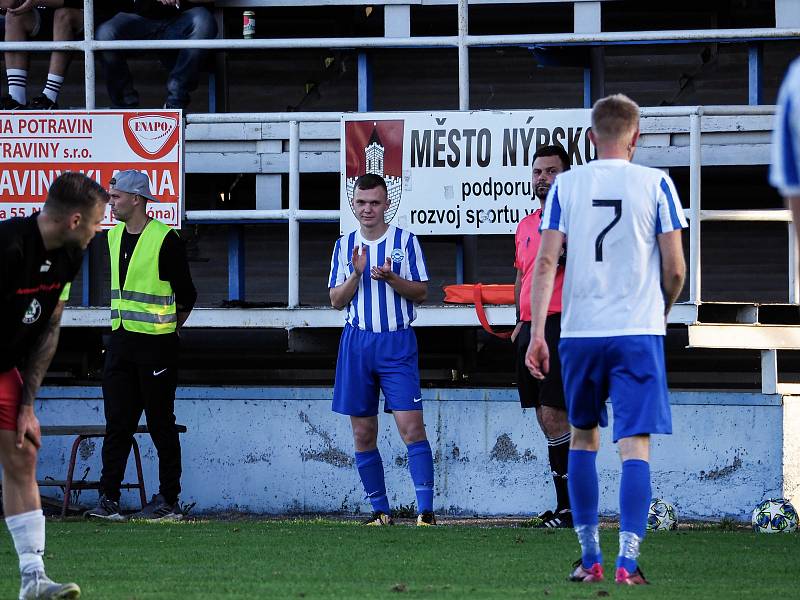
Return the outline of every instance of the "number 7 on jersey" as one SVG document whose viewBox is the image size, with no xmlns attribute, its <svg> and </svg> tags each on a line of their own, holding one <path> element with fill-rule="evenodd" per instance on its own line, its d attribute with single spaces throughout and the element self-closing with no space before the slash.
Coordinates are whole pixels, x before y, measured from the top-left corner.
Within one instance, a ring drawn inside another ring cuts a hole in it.
<svg viewBox="0 0 800 600">
<path fill-rule="evenodd" d="M 591 201 L 593 207 L 609 207 L 614 209 L 614 216 L 611 222 L 598 235 L 595 242 L 595 258 L 596 262 L 603 262 L 603 241 L 607 233 L 620 221 L 622 213 L 622 199 L 595 199 Z"/>
</svg>

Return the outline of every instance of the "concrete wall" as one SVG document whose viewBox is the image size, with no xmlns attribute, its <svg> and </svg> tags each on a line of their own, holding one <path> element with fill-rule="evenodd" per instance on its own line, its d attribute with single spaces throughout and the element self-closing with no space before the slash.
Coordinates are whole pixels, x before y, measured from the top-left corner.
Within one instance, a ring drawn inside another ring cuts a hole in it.
<svg viewBox="0 0 800 600">
<path fill-rule="evenodd" d="M 191 388 L 179 388 L 176 409 L 179 422 L 189 426 L 183 437 L 184 469 L 182 501 L 197 501 L 197 511 L 212 512 L 237 510 L 261 513 L 369 511 L 354 465 L 348 419 L 330 412 L 330 388 Z M 674 435 L 655 437 L 652 462 L 654 494 L 673 502 L 682 516 L 694 518 L 746 517 L 760 499 L 800 491 L 798 432 L 799 399 L 753 393 L 672 392 Z M 538 429 L 533 412 L 520 410 L 514 389 L 468 390 L 433 389 L 424 391 L 426 424 L 435 454 L 436 474 L 435 510 L 456 514 L 529 514 L 555 506 L 545 440 Z M 36 407 L 43 425 L 104 423 L 100 388 L 64 388 L 45 388 Z M 379 442 L 386 470 L 387 487 L 392 505 L 413 503 L 415 494 L 407 470 L 406 452 L 389 415 L 381 415 Z M 618 458 L 606 430 L 600 455 L 601 512 L 617 513 Z M 40 458 L 39 477 L 64 478 L 71 438 L 47 437 Z M 100 467 L 100 440 L 83 442 L 77 474 L 89 467 L 89 479 L 98 479 Z M 157 460 L 148 436 L 140 436 L 148 494 L 157 492 Z M 122 505 L 136 506 L 136 495 L 125 492 Z M 96 497 L 94 492 L 84 492 L 80 502 L 91 504 Z M 134 476 L 131 460 L 127 477 Z"/>
</svg>

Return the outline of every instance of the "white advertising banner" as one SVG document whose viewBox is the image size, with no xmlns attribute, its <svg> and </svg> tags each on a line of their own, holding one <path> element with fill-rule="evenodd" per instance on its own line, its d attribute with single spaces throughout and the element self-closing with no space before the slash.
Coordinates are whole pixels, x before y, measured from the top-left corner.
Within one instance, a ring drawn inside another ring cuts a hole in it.
<svg viewBox="0 0 800 600">
<path fill-rule="evenodd" d="M 148 202 L 148 214 L 173 227 L 180 228 L 183 209 L 183 130 L 181 110 L 131 111 L 109 111 L 36 111 L 0 112 L 0 219 L 33 214 L 41 209 L 52 181 L 65 171 L 78 171 L 93 179 L 107 190 L 111 178 L 120 170 L 135 169 L 146 173 L 150 180 L 151 192 L 158 202 Z M 103 224 L 107 229 L 115 223 L 108 207 Z"/>
<path fill-rule="evenodd" d="M 588 138 L 591 111 L 587 109 L 565 110 L 492 111 L 408 113 L 361 113 L 344 115 L 342 121 L 340 227 L 342 232 L 353 230 L 358 224 L 352 209 L 353 186 L 358 176 L 368 173 L 380 174 L 387 182 L 390 204 L 386 217 L 387 221 L 418 234 L 458 235 L 473 234 L 513 234 L 520 220 L 538 207 L 531 189 L 531 161 L 537 147 L 554 144 L 565 148 L 573 166 L 584 164 L 594 157 L 594 149 Z"/>
</svg>

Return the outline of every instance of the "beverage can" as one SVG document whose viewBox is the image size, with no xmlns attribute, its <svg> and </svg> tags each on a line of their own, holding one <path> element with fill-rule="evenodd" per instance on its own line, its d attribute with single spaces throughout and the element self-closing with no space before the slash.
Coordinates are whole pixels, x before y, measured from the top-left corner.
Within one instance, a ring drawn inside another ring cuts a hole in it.
<svg viewBox="0 0 800 600">
<path fill-rule="evenodd" d="M 243 11 L 243 39 L 252 39 L 255 37 L 256 25 L 255 15 L 254 11 Z"/>
</svg>

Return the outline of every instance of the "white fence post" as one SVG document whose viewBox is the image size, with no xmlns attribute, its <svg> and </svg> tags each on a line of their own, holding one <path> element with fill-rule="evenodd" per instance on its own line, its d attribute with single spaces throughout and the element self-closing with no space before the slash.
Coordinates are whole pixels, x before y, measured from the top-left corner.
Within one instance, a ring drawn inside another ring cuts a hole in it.
<svg viewBox="0 0 800 600">
<path fill-rule="evenodd" d="M 458 7 L 458 68 L 459 90 L 459 110 L 469 110 L 469 87 L 470 83 L 469 72 L 469 50 L 466 43 L 468 34 L 468 0 L 459 0 Z"/>
<path fill-rule="evenodd" d="M 696 305 L 701 304 L 701 264 L 700 260 L 701 250 L 701 119 L 703 108 L 699 106 L 690 116 L 690 217 L 690 302 Z"/>
<path fill-rule="evenodd" d="M 796 304 L 800 303 L 800 282 L 798 279 L 798 266 L 800 262 L 798 258 L 798 242 L 794 223 L 790 220 L 788 223 L 788 281 L 789 287 L 788 300 L 790 304 Z"/>
<path fill-rule="evenodd" d="M 299 283 L 300 279 L 299 260 L 300 249 L 299 230 L 299 223 L 297 219 L 297 212 L 299 208 L 299 199 L 300 195 L 299 182 L 299 121 L 291 121 L 289 125 L 289 200 L 288 223 L 289 228 L 288 235 L 289 254 L 288 277 L 288 307 L 293 308 L 299 306 Z"/>
<path fill-rule="evenodd" d="M 94 40 L 94 23 L 93 0 L 84 0 L 83 21 L 84 19 L 84 43 L 83 47 L 84 57 L 85 85 L 85 103 L 87 111 L 95 108 L 96 96 L 96 82 L 95 59 L 92 43 Z"/>
</svg>

